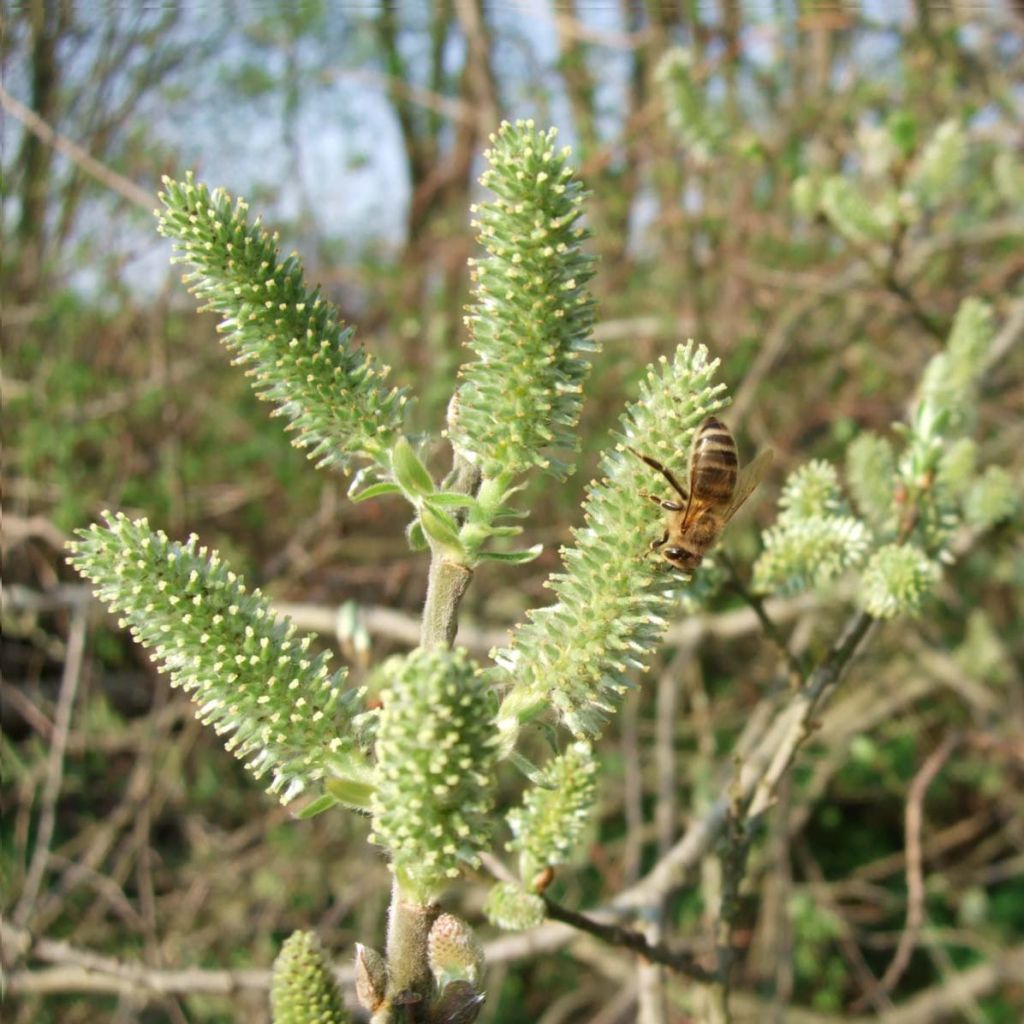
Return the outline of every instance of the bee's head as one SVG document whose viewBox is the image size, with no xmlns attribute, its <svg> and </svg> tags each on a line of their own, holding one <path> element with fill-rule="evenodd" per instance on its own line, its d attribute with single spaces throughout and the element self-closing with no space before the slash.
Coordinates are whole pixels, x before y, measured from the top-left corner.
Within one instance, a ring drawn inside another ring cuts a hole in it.
<svg viewBox="0 0 1024 1024">
<path fill-rule="evenodd" d="M 677 546 L 668 546 L 661 549 L 661 553 L 667 562 L 684 573 L 693 574 L 703 561 L 703 555 Z"/>
</svg>

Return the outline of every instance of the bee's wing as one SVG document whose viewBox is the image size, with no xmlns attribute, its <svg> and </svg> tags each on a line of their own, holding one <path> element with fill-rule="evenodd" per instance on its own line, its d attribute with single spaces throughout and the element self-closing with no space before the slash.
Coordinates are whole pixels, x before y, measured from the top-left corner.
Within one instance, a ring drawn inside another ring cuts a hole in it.
<svg viewBox="0 0 1024 1024">
<path fill-rule="evenodd" d="M 764 477 L 771 465 L 775 454 L 772 449 L 768 448 L 760 452 L 754 460 L 740 469 L 727 517 L 731 518 L 747 499 Z"/>
</svg>

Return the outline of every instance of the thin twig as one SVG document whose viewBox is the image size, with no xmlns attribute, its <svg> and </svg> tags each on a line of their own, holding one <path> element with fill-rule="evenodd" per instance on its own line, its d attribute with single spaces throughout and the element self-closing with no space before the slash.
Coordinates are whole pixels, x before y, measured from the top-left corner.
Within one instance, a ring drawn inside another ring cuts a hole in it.
<svg viewBox="0 0 1024 1024">
<path fill-rule="evenodd" d="M 801 321 L 827 299 L 872 281 L 868 268 L 856 262 L 837 274 L 822 277 L 819 288 L 812 291 L 801 285 L 799 293 L 775 320 L 735 396 L 731 409 L 734 425 L 743 421 L 761 388 L 763 381 L 786 350 L 790 340 Z M 962 229 L 929 236 L 905 250 L 903 282 L 910 281 L 926 268 L 933 256 L 947 249 L 970 245 L 985 245 L 1011 236 L 1024 234 L 1024 218 L 1008 217 L 968 229 Z M 756 265 L 748 265 L 740 269 L 755 279 L 766 272 Z"/>
<path fill-rule="evenodd" d="M 201 969 L 161 970 L 123 962 L 59 941 L 34 937 L 27 931 L 0 920 L 0 947 L 5 967 L 6 995 L 11 996 L 80 993 L 114 994 L 177 993 L 184 995 L 233 995 L 243 991 L 265 991 L 270 988 L 270 969 L 226 970 Z M 960 998 L 979 998 L 994 991 L 1002 982 L 1014 982 L 1024 974 L 1024 945 L 1016 945 L 982 963 L 965 970 L 900 1004 L 886 1018 L 886 1024 L 933 1024 Z M 496 965 L 557 950 L 579 934 L 562 924 L 548 924 L 538 929 L 499 938 L 485 946 L 487 963 Z M 786 1019 L 792 1024 L 820 1024 L 840 1020 L 845 1024 L 871 1024 L 877 1017 L 849 1016 L 838 1018 L 792 1008 Z M 752 1007 L 768 1008 L 750 993 L 736 992 L 734 1000 L 748 1018 Z M 334 969 L 340 985 L 349 987 L 355 973 L 350 962 Z M 13 966 L 27 957 L 57 966 L 32 970 Z"/>
<path fill-rule="evenodd" d="M 624 881 L 628 884 L 634 883 L 642 873 L 642 861 L 645 842 L 644 783 L 640 751 L 639 725 L 640 707 L 640 688 L 634 688 L 627 695 L 622 707 L 621 754 L 623 762 L 622 783 L 622 793 L 625 833 L 622 844 L 621 867 Z"/>
<path fill-rule="evenodd" d="M 616 924 L 604 923 L 560 905 L 547 897 L 543 897 L 548 915 L 551 919 L 564 923 L 598 938 L 607 944 L 632 950 L 651 962 L 663 965 L 679 973 L 704 983 L 711 983 L 715 977 L 714 973 L 699 966 L 689 952 L 672 952 L 660 944 L 651 945 L 642 933 Z"/>
<path fill-rule="evenodd" d="M 71 721 L 72 710 L 82 674 L 87 618 L 85 608 L 81 605 L 72 616 L 59 696 L 54 717 L 47 768 L 47 775 L 41 799 L 41 807 L 35 845 L 21 896 L 11 918 L 17 925 L 25 925 L 32 913 L 48 863 L 56 816 L 56 803 L 60 793 L 63 777 L 64 757 Z"/>
<path fill-rule="evenodd" d="M 90 177 L 128 200 L 148 213 L 153 210 L 155 199 L 154 195 L 105 165 L 93 157 L 81 146 L 57 132 L 37 114 L 14 98 L 0 84 L 0 106 L 23 124 L 25 128 L 46 144 L 69 159 Z"/>
<path fill-rule="evenodd" d="M 195 968 L 176 970 L 152 969 L 137 963 L 127 963 L 74 946 L 66 942 L 34 937 L 28 930 L 0 921 L 0 936 L 4 955 L 6 990 L 9 995 L 37 995 L 78 992 L 139 994 L 146 992 L 164 994 L 215 994 L 230 995 L 246 989 L 269 989 L 270 971 L 266 969 L 246 970 L 210 970 Z M 55 966 L 42 970 L 10 970 L 11 966 L 21 959 L 30 957 Z M 351 967 L 346 967 L 345 980 L 350 982 L 354 973 Z"/>
<path fill-rule="evenodd" d="M 797 850 L 804 873 L 811 882 L 815 899 L 833 914 L 839 925 L 836 939 L 856 981 L 867 995 L 863 1005 L 870 1001 L 875 1013 L 884 1014 L 892 1010 L 892 1003 L 878 987 L 878 981 L 864 957 L 850 926 L 834 894 L 833 887 L 826 880 L 820 866 L 811 854 L 805 841 L 797 843 Z"/>
<path fill-rule="evenodd" d="M 802 682 L 804 675 L 804 667 L 798 657 L 792 652 L 786 639 L 767 609 L 763 598 L 749 589 L 743 580 L 735 563 L 726 555 L 720 552 L 717 556 L 729 571 L 730 578 L 729 584 L 754 612 L 766 635 L 784 659 L 789 670 L 792 683 L 797 686 Z"/>
<path fill-rule="evenodd" d="M 776 785 L 806 736 L 812 717 L 830 697 L 864 640 L 874 620 L 864 612 L 857 612 L 850 620 L 840 639 L 830 650 L 800 691 L 792 696 L 743 763 L 737 782 L 728 782 L 714 804 L 703 814 L 692 822 L 682 837 L 640 883 L 615 897 L 611 906 L 623 912 L 647 905 L 656 894 L 664 894 L 680 886 L 722 833 L 735 797 L 734 785 L 745 801 L 759 791 L 746 812 L 752 817 L 766 809 Z"/>
<path fill-rule="evenodd" d="M 985 375 L 989 374 L 997 367 L 1013 348 L 1024 340 L 1024 299 L 1018 299 L 1011 306 L 1002 328 L 993 340 L 985 358 Z"/>
<path fill-rule="evenodd" d="M 670 646 L 694 646 L 707 638 L 728 640 L 753 633 L 761 621 L 752 609 L 740 608 L 731 611 L 693 616 L 669 628 L 663 641 Z M 37 591 L 19 584 L 11 584 L 0 591 L 3 610 L 44 612 L 73 607 L 84 602 L 100 614 L 104 607 L 94 597 L 88 584 L 65 583 L 44 591 Z M 360 605 L 357 610 L 358 624 L 373 636 L 410 646 L 418 645 L 421 637 L 421 620 L 412 615 L 386 606 Z M 345 620 L 341 614 L 345 606 L 304 603 L 273 602 L 272 606 L 276 614 L 290 618 L 300 630 L 315 632 L 325 636 L 336 635 Z M 510 627 L 488 629 L 460 622 L 456 641 L 474 653 L 483 654 L 508 643 Z M 771 598 L 764 602 L 765 610 L 776 624 L 792 620 L 821 606 L 821 599 L 811 593 L 791 598 Z"/>
<path fill-rule="evenodd" d="M 891 992 L 908 966 L 924 921 L 925 890 L 923 872 L 923 855 L 921 838 L 924 799 L 929 786 L 962 740 L 960 734 L 954 733 L 947 736 L 943 743 L 931 753 L 915 776 L 909 788 L 905 813 L 907 904 L 906 922 L 894 955 L 878 984 L 878 993 L 885 994 Z M 871 996 L 870 992 L 856 1001 L 851 1008 L 855 1010 L 862 1008 Z"/>
</svg>

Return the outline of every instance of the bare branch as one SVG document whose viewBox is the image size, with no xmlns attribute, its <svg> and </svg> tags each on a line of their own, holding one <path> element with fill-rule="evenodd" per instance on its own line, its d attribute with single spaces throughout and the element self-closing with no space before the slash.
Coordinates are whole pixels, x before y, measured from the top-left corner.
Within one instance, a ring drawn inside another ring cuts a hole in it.
<svg viewBox="0 0 1024 1024">
<path fill-rule="evenodd" d="M 608 924 L 566 908 L 545 897 L 544 900 L 549 917 L 592 935 L 610 945 L 621 946 L 634 951 L 652 963 L 658 963 L 686 976 L 708 984 L 714 980 L 715 974 L 699 966 L 689 952 L 672 952 L 663 945 L 651 945 L 642 933 L 614 924 Z"/>
<path fill-rule="evenodd" d="M 125 198 L 148 213 L 153 211 L 155 196 L 94 158 L 81 146 L 57 132 L 38 115 L 13 97 L 0 84 L 0 106 L 23 124 L 28 131 L 66 157 L 93 179 Z"/>
<path fill-rule="evenodd" d="M 921 833 L 923 821 L 923 804 L 927 789 L 962 740 L 959 734 L 954 733 L 947 736 L 943 743 L 931 753 L 915 776 L 909 788 L 905 814 L 907 902 L 906 922 L 894 955 L 878 985 L 878 992 L 883 995 L 891 992 L 908 966 L 925 918 L 925 895 Z M 869 995 L 857 1001 L 852 1008 L 856 1010 L 862 1007 Z"/>
<path fill-rule="evenodd" d="M 56 805 L 63 779 L 64 757 L 71 721 L 72 710 L 82 674 L 87 617 L 85 606 L 80 606 L 72 617 L 66 656 L 51 737 L 46 780 L 41 800 L 41 806 L 34 850 L 21 896 L 12 916 L 15 924 L 24 925 L 31 916 L 47 866 L 56 820 Z"/>
</svg>

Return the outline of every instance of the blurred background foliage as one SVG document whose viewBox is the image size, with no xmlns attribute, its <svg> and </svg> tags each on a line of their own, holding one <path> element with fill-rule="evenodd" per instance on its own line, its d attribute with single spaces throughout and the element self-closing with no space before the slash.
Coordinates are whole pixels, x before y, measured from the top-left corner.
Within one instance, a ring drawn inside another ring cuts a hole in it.
<svg viewBox="0 0 1024 1024">
<path fill-rule="evenodd" d="M 780 466 L 765 490 L 810 456 L 842 461 L 846 446 L 867 428 L 887 436 L 965 295 L 990 302 L 1000 331 L 978 403 L 978 465 L 1002 465 L 1019 483 L 1024 449 L 1024 163 L 1022 157 L 1024 26 L 1019 5 L 587 3 L 484 5 L 472 0 L 396 5 L 103 5 L 40 0 L 3 5 L 3 500 L 2 909 L 8 920 L 80 950 L 160 970 L 266 968 L 288 932 L 311 926 L 340 961 L 378 934 L 387 900 L 387 870 L 366 847 L 366 824 L 340 813 L 297 824 L 253 783 L 63 565 L 63 540 L 107 507 L 144 515 L 176 537 L 194 530 L 278 602 L 301 602 L 359 676 L 373 660 L 405 647 L 424 592 L 426 560 L 406 548 L 400 502 L 347 503 L 345 479 L 309 467 L 217 344 L 211 316 L 197 317 L 150 216 L 160 175 L 187 170 L 251 199 L 370 346 L 421 396 L 415 429 L 438 430 L 460 361 L 480 152 L 502 116 L 558 125 L 589 188 L 602 354 L 596 360 L 583 421 L 584 469 L 558 489 L 535 484 L 526 539 L 547 549 L 529 568 L 486 567 L 466 597 L 464 641 L 484 652 L 525 609 L 540 603 L 600 447 L 643 365 L 691 335 L 719 356 L 736 401 L 727 417 L 747 455 L 770 443 Z M 998 971 L 999 956 L 1024 944 L 1024 557 L 1019 500 L 1014 519 L 961 537 L 961 557 L 918 622 L 885 626 L 809 745 L 752 857 L 739 920 L 738 1013 L 751 1020 L 836 1021 L 941 994 L 956 971 Z M 639 877 L 708 799 L 748 713 L 786 672 L 739 598 L 724 589 L 665 646 L 664 658 L 602 743 L 601 811 L 579 870 L 555 882 L 562 902 L 594 904 Z M 485 1022 L 632 1021 L 636 971 L 615 952 L 584 941 L 539 957 L 511 944 L 492 951 Z M 16 1022 L 267 1020 L 265 993 L 153 995 L 135 985 L 93 994 L 18 964 L 6 1019 Z M 887 993 L 878 990 L 908 917 L 904 820 L 911 783 L 948 736 L 957 738 L 923 804 L 924 916 L 914 951 Z M 917 1019 L 1010 1023 L 1024 1014 L 1024 987 L 1000 975 Z M 837 590 L 776 606 L 792 645 L 812 652 L 837 628 L 845 595 Z M 672 936 L 700 953 L 711 940 L 699 885 L 671 903 Z M 771 501 L 731 528 L 727 546 L 743 566 L 752 562 Z M 687 1021 L 686 985 L 677 981 L 669 1020 Z M 462 912 L 477 922 L 484 884 L 464 894 Z M 48 829 L 50 855 L 33 878 L 32 859 Z M 83 653 L 74 622 L 88 623 Z"/>
</svg>

